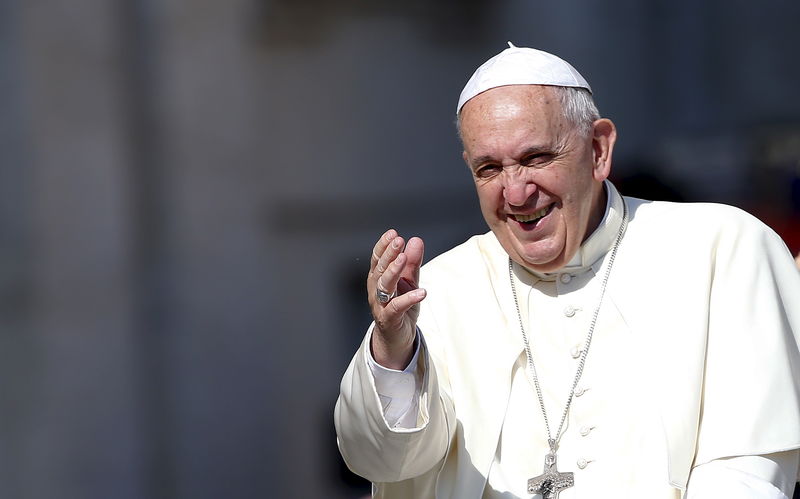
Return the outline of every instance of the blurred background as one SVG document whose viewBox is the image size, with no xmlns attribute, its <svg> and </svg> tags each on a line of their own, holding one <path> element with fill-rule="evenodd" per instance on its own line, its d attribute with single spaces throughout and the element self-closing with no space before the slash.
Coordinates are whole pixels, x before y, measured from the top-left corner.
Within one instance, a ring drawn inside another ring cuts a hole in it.
<svg viewBox="0 0 800 499">
<path fill-rule="evenodd" d="M 609 1 L 369 0 L 74 0 L 70 2 L 0 0 L 0 469 L 0 496 L 7 498 L 66 499 L 357 498 L 369 488 L 344 468 L 336 450 L 332 413 L 341 376 L 369 322 L 363 287 L 373 241 L 389 226 L 425 238 L 431 256 L 485 229 L 452 124 L 459 90 L 477 66 L 512 42 L 551 51 L 571 62 L 591 82 L 601 113 L 615 120 L 619 132 L 613 177 L 623 193 L 651 198 L 723 202 L 740 206 L 774 226 L 794 252 L 800 251 L 800 3 L 784 1 L 690 0 Z"/>
</svg>

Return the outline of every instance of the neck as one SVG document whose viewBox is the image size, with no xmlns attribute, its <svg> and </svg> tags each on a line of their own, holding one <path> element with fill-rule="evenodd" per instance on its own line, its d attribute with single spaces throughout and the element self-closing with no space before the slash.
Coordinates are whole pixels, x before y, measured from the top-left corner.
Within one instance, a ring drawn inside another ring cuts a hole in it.
<svg viewBox="0 0 800 499">
<path fill-rule="evenodd" d="M 608 196 L 604 185 L 602 182 L 595 191 L 593 196 L 595 201 L 592 204 L 591 213 L 587 225 L 586 231 L 582 240 L 582 243 L 586 241 L 596 230 L 606 213 Z"/>
</svg>

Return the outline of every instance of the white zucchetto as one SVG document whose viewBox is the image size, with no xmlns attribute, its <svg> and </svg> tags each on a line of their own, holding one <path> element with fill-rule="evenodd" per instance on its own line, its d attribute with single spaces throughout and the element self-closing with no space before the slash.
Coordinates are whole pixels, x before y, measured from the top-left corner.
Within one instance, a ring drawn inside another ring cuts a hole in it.
<svg viewBox="0 0 800 499">
<path fill-rule="evenodd" d="M 493 88 L 510 85 L 524 85 L 528 84 L 586 88 L 591 94 L 591 88 L 588 83 L 575 68 L 565 61 L 552 54 L 532 48 L 516 47 L 509 41 L 509 47 L 485 62 L 475 71 L 461 92 L 456 113 L 457 115 L 465 103 L 480 93 Z"/>
</svg>

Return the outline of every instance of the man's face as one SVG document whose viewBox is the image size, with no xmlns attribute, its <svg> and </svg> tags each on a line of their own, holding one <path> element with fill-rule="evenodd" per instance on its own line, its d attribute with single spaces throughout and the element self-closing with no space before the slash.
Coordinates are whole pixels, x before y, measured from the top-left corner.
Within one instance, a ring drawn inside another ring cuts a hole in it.
<svg viewBox="0 0 800 499">
<path fill-rule="evenodd" d="M 552 272 L 566 265 L 578 250 L 582 242 L 601 221 L 605 207 L 605 195 L 601 184 L 610 171 L 610 161 L 615 135 L 613 124 L 607 120 L 598 120 L 587 137 L 580 136 L 562 116 L 562 107 L 555 93 L 548 87 L 533 85 L 514 85 L 495 88 L 478 95 L 464 105 L 461 114 L 461 131 L 464 147 L 464 159 L 472 172 L 484 218 L 510 257 L 518 263 L 541 272 Z"/>
</svg>

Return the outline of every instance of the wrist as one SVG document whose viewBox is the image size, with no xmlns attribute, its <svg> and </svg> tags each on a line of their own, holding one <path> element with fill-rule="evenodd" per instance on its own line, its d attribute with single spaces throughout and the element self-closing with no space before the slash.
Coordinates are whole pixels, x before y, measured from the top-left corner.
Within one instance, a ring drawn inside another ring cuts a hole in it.
<svg viewBox="0 0 800 499">
<path fill-rule="evenodd" d="M 404 334 L 400 337 L 390 339 L 380 332 L 376 325 L 372 333 L 370 344 L 370 351 L 375 362 L 388 369 L 403 370 L 408 366 L 414 355 L 417 335 L 415 330 L 409 335 Z"/>
</svg>

